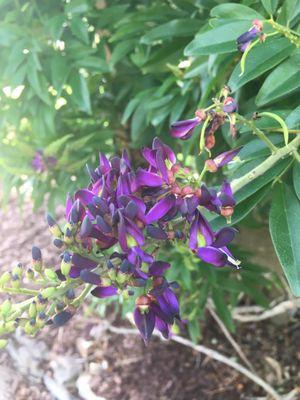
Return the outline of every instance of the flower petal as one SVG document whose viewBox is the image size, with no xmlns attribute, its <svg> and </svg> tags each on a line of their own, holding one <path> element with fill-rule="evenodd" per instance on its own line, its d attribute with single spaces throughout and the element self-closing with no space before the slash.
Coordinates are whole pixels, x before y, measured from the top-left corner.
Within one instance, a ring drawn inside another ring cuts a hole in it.
<svg viewBox="0 0 300 400">
<path fill-rule="evenodd" d="M 146 216 L 146 220 L 147 224 L 149 224 L 153 222 L 158 220 L 166 215 L 170 209 L 174 206 L 175 202 L 175 195 L 171 194 L 161 200 L 156 204 L 152 207 Z"/>
<path fill-rule="evenodd" d="M 139 308 L 136 308 L 134 312 L 134 320 L 137 327 L 140 332 L 143 339 L 146 345 L 148 343 L 152 335 L 155 325 L 155 316 L 154 312 L 150 309 L 149 308 L 148 312 L 142 313 Z"/>
</svg>

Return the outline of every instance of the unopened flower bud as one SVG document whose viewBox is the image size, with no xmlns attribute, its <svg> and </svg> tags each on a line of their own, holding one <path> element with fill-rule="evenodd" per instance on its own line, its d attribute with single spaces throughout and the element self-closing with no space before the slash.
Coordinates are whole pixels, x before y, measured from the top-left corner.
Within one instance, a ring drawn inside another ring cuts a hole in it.
<svg viewBox="0 0 300 400">
<path fill-rule="evenodd" d="M 63 258 L 61 264 L 61 271 L 64 276 L 68 276 L 71 269 L 71 255 L 66 250 L 63 255 Z"/>
<path fill-rule="evenodd" d="M 57 276 L 56 272 L 52 269 L 50 268 L 46 268 L 44 271 L 45 276 L 51 281 L 57 281 Z"/>
<path fill-rule="evenodd" d="M 32 249 L 32 254 L 33 266 L 36 271 L 39 272 L 42 270 L 42 256 L 40 248 L 36 246 L 33 246 Z"/>
<path fill-rule="evenodd" d="M 22 266 L 22 264 L 20 263 L 12 269 L 12 274 L 15 275 L 19 276 L 20 279 L 22 276 L 23 271 Z"/>
<path fill-rule="evenodd" d="M 16 289 L 19 289 L 20 287 L 20 279 L 18 275 L 11 275 L 11 286 Z"/>
<path fill-rule="evenodd" d="M 61 239 L 57 238 L 56 237 L 53 241 L 54 246 L 56 246 L 58 248 L 62 248 L 64 244 L 64 243 Z"/>
<path fill-rule="evenodd" d="M 10 281 L 11 277 L 10 273 L 9 272 L 5 272 L 1 275 L 0 280 L 0 287 L 3 287 L 4 286 Z"/>
<path fill-rule="evenodd" d="M 68 245 L 72 244 L 73 240 L 73 235 L 71 229 L 67 228 L 66 227 L 64 238 L 64 242 Z"/>
<path fill-rule="evenodd" d="M 7 333 L 11 333 L 15 331 L 17 327 L 17 325 L 18 325 L 16 321 L 10 321 L 6 322 L 4 326 L 5 328 L 5 332 Z"/>
<path fill-rule="evenodd" d="M 86 215 L 83 220 L 80 229 L 80 236 L 83 237 L 88 237 L 91 232 L 93 228 L 92 222 L 91 222 L 90 218 Z"/>
<path fill-rule="evenodd" d="M 35 318 L 37 314 L 37 308 L 36 303 L 34 300 L 30 305 L 28 311 L 28 316 L 31 318 Z"/>
<path fill-rule="evenodd" d="M 47 222 L 50 230 L 53 235 L 58 238 L 61 238 L 62 236 L 62 232 L 59 226 L 56 221 L 52 218 L 50 214 L 47 214 L 46 217 Z"/>
<path fill-rule="evenodd" d="M 34 271 L 30 268 L 28 268 L 26 272 L 26 278 L 29 280 L 33 280 L 34 278 Z"/>
<path fill-rule="evenodd" d="M 0 313 L 1 311 L 1 316 L 5 319 L 10 313 L 12 306 L 11 301 L 8 299 L 7 299 L 1 304 Z"/>
</svg>

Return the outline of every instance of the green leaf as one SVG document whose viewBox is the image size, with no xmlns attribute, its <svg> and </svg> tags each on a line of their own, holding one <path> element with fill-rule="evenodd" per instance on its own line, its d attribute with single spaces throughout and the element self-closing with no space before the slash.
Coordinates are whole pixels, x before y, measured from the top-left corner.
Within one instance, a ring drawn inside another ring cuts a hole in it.
<svg viewBox="0 0 300 400">
<path fill-rule="evenodd" d="M 143 103 L 141 103 L 136 109 L 133 115 L 131 122 L 131 138 L 133 143 L 139 140 L 146 126 L 146 111 L 145 107 Z"/>
<path fill-rule="evenodd" d="M 262 3 L 266 11 L 271 15 L 273 15 L 275 12 L 277 8 L 278 4 L 278 0 L 261 0 Z"/>
<path fill-rule="evenodd" d="M 112 65 L 114 65 L 118 62 L 124 57 L 135 47 L 136 41 L 131 39 L 127 40 L 126 40 L 119 43 L 114 47 L 110 61 L 111 66 Z"/>
<path fill-rule="evenodd" d="M 299 106 L 291 112 L 286 118 L 286 125 L 287 125 L 289 129 L 300 129 L 300 106 Z"/>
<path fill-rule="evenodd" d="M 176 20 L 176 19 L 171 21 L 164 24 L 158 26 L 154 28 L 145 34 L 141 39 L 141 43 L 149 45 L 158 40 L 162 40 L 174 37 L 178 37 L 191 36 L 199 30 L 200 25 L 200 21 L 196 19 L 182 19 Z"/>
<path fill-rule="evenodd" d="M 262 86 L 256 98 L 256 103 L 258 106 L 262 106 L 271 102 L 294 91 L 300 87 L 300 56 L 299 54 L 292 57 L 281 64 L 273 71 L 269 75 Z"/>
<path fill-rule="evenodd" d="M 210 15 L 219 19 L 231 19 L 248 20 L 252 21 L 254 19 L 265 19 L 262 15 L 255 10 L 242 4 L 228 3 L 224 3 L 226 4 L 221 4 L 211 9 Z"/>
<path fill-rule="evenodd" d="M 91 114 L 91 105 L 89 92 L 86 80 L 85 79 L 80 73 L 71 73 L 71 76 L 69 80 L 69 84 L 71 85 L 72 89 L 71 100 L 77 105 L 79 109 L 80 110 L 89 114 Z"/>
<path fill-rule="evenodd" d="M 87 22 L 83 21 L 81 17 L 77 16 L 74 16 L 71 21 L 70 28 L 72 33 L 80 40 L 84 43 L 87 44 L 89 44 L 89 39 L 88 26 Z"/>
<path fill-rule="evenodd" d="M 300 221 L 300 202 L 291 188 L 284 184 L 279 184 L 276 188 L 273 198 L 270 214 L 270 232 L 275 249 L 291 289 L 295 296 L 300 296 L 300 248 L 299 243 Z"/>
<path fill-rule="evenodd" d="M 59 97 L 61 93 L 63 85 L 64 85 L 66 81 L 70 71 L 70 68 L 67 60 L 66 57 L 59 55 L 55 55 L 55 56 L 51 58 L 51 65 L 50 63 L 51 70 L 52 82 L 53 86 L 57 92 L 57 96 Z"/>
<path fill-rule="evenodd" d="M 83 0 L 71 0 L 65 7 L 65 12 L 68 13 L 75 14 L 79 14 L 87 12 L 89 8 L 87 1 Z"/>
<path fill-rule="evenodd" d="M 240 64 L 236 65 L 228 83 L 233 92 L 246 84 L 248 82 L 256 78 L 265 72 L 277 65 L 290 55 L 294 49 L 294 46 L 285 38 L 268 38 L 264 43 L 260 43 L 253 48 L 247 57 L 246 66 L 244 74 L 240 76 Z"/>
<path fill-rule="evenodd" d="M 204 55 L 218 53 L 218 54 L 232 52 L 237 51 L 236 41 L 237 37 L 249 29 L 249 21 L 231 21 L 215 28 L 199 34 L 188 44 L 183 53 L 187 56 Z"/>
<path fill-rule="evenodd" d="M 300 201 L 300 164 L 297 162 L 295 162 L 293 169 L 293 182 L 295 191 Z"/>
<path fill-rule="evenodd" d="M 47 156 L 57 156 L 57 154 L 61 147 L 73 136 L 72 134 L 68 134 L 54 141 L 47 146 L 44 150 L 44 154 Z"/>
</svg>

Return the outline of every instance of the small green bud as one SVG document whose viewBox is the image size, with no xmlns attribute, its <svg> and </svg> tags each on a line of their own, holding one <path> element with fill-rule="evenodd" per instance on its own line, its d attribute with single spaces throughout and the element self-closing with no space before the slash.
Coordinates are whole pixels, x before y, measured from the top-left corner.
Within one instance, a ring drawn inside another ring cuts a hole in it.
<svg viewBox="0 0 300 400">
<path fill-rule="evenodd" d="M 5 326 L 4 322 L 1 322 L 0 325 L 0 335 L 1 335 L 6 333 Z"/>
<path fill-rule="evenodd" d="M 64 276 L 68 276 L 71 269 L 71 255 L 66 250 L 63 255 L 63 258 L 61 264 L 61 271 Z"/>
<path fill-rule="evenodd" d="M 108 275 L 111 280 L 114 281 L 116 280 L 116 271 L 114 269 L 110 269 L 109 271 L 108 269 Z"/>
<path fill-rule="evenodd" d="M 53 281 L 57 281 L 58 278 L 56 273 L 53 269 L 49 268 L 46 268 L 44 271 L 45 275 L 49 280 Z"/>
<path fill-rule="evenodd" d="M 27 268 L 29 269 L 26 271 L 26 278 L 29 280 L 33 280 L 35 275 L 34 276 L 34 272 L 31 268 Z"/>
<path fill-rule="evenodd" d="M 110 286 L 112 282 L 111 279 L 107 278 L 101 278 L 102 285 L 105 286 Z"/>
<path fill-rule="evenodd" d="M 17 326 L 17 325 L 16 321 L 10 321 L 5 323 L 5 327 L 6 333 L 11 333 L 15 331 Z"/>
<path fill-rule="evenodd" d="M 5 272 L 1 275 L 0 280 L 0 286 L 2 287 L 4 286 L 10 281 L 11 277 L 10 273 L 9 272 Z"/>
<path fill-rule="evenodd" d="M 24 327 L 24 332 L 28 335 L 33 335 L 35 333 L 36 329 L 35 324 L 35 320 L 29 320 L 31 321 L 27 321 Z"/>
<path fill-rule="evenodd" d="M 7 346 L 8 342 L 6 339 L 0 339 L 0 349 L 3 349 Z"/>
<path fill-rule="evenodd" d="M 145 263 L 142 263 L 142 264 L 141 268 L 142 272 L 147 273 L 149 272 L 149 265 Z"/>
<path fill-rule="evenodd" d="M 121 272 L 118 272 L 118 274 L 116 280 L 118 284 L 122 284 L 126 282 L 127 281 L 129 277 L 128 275 Z"/>
<path fill-rule="evenodd" d="M 2 303 L 1 308 L 1 313 L 2 317 L 6 318 L 10 313 L 12 306 L 11 301 L 8 299 L 7 299 Z"/>
<path fill-rule="evenodd" d="M 20 287 L 20 280 L 19 276 L 15 275 L 12 275 L 12 277 L 11 286 L 16 289 L 19 289 Z"/>
<path fill-rule="evenodd" d="M 46 298 L 52 297 L 55 293 L 56 292 L 56 288 L 52 287 L 47 287 L 49 288 L 46 288 L 41 291 L 41 295 L 45 298 L 48 299 Z"/>
<path fill-rule="evenodd" d="M 19 264 L 12 269 L 12 275 L 15 275 L 19 277 L 20 278 L 21 278 L 23 273 L 22 264 L 19 263 Z"/>
<path fill-rule="evenodd" d="M 62 237 L 62 232 L 59 226 L 55 220 L 48 214 L 47 213 L 46 218 L 47 222 L 49 226 L 49 228 L 51 232 L 55 237 L 60 238 Z"/>
<path fill-rule="evenodd" d="M 36 303 L 34 300 L 30 305 L 28 311 L 28 316 L 31 318 L 35 318 L 37 313 L 37 308 Z"/>
</svg>

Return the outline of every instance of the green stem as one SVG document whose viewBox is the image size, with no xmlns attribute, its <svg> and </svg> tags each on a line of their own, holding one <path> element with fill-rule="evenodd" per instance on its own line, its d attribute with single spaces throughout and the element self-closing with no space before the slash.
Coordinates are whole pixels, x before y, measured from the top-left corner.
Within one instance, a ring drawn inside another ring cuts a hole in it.
<svg viewBox="0 0 300 400">
<path fill-rule="evenodd" d="M 34 290 L 23 288 L 8 288 L 4 287 L 3 289 L 1 286 L 0 291 L 0 292 L 4 293 L 26 295 L 33 296 L 31 295 L 36 296 L 39 292 L 38 290 Z"/>
<path fill-rule="evenodd" d="M 281 25 L 276 22 L 271 18 L 272 19 L 265 21 L 268 23 L 278 32 L 285 36 L 288 40 L 298 48 L 300 48 L 300 38 L 296 35 L 300 35 L 298 33 L 285 26 Z"/>
<path fill-rule="evenodd" d="M 231 185 L 233 192 L 236 192 L 255 179 L 259 176 L 263 175 L 267 171 L 273 167 L 279 160 L 284 158 L 289 155 L 293 154 L 298 148 L 300 145 L 300 135 L 294 139 L 286 146 L 279 149 L 275 153 L 271 155 L 263 162 L 258 166 L 250 171 L 246 174 L 240 178 L 236 179 L 231 182 Z"/>
<path fill-rule="evenodd" d="M 252 130 L 253 134 L 254 134 L 258 137 L 269 147 L 272 152 L 273 153 L 277 151 L 278 150 L 276 146 L 270 141 L 264 133 L 264 132 L 259 129 L 252 120 L 249 120 L 238 114 L 236 114 L 237 120 L 238 121 L 245 125 Z"/>
<path fill-rule="evenodd" d="M 90 284 L 87 284 L 84 289 L 78 297 L 73 300 L 71 304 L 77 307 L 82 303 L 85 298 L 89 293 L 91 289 L 94 285 Z"/>
</svg>

